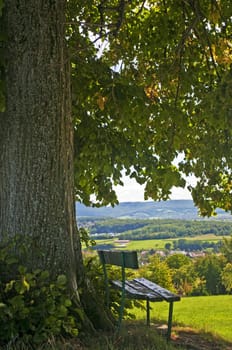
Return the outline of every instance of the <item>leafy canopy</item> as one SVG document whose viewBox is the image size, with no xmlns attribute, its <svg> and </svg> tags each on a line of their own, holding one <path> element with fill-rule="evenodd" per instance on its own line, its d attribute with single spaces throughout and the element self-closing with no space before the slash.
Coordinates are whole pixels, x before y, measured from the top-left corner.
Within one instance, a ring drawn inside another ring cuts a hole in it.
<svg viewBox="0 0 232 350">
<path fill-rule="evenodd" d="M 232 183 L 231 166 L 232 162 L 231 151 L 232 109 L 231 103 L 232 83 L 232 44 L 229 36 L 232 28 L 232 6 L 230 1 L 187 0 L 147 1 L 89 1 L 82 4 L 78 1 L 68 1 L 69 44 L 72 52 L 72 69 L 73 111 L 75 116 L 76 178 L 77 198 L 90 205 L 90 195 L 95 193 L 97 204 L 118 203 L 111 184 L 120 184 L 123 169 L 140 184 L 145 184 L 145 198 L 165 199 L 169 197 L 172 186 L 185 186 L 183 175 L 194 174 L 198 180 L 196 187 L 190 189 L 194 200 L 201 210 L 203 215 L 211 215 L 217 206 L 231 211 L 232 207 L 231 197 Z M 179 153 L 183 158 L 177 166 L 172 165 Z"/>
<path fill-rule="evenodd" d="M 168 199 L 173 186 L 185 186 L 184 175 L 194 174 L 199 179 L 195 188 L 190 188 L 194 202 L 200 208 L 202 215 L 212 215 L 216 206 L 232 211 L 232 176 L 231 172 L 232 158 L 231 150 L 232 114 L 231 98 L 232 92 L 232 44 L 230 36 L 232 28 L 232 6 L 230 0 L 164 0 L 160 1 L 120 0 L 98 0 L 94 1 L 67 0 L 67 29 L 66 38 L 70 50 L 73 112 L 75 120 L 75 182 L 77 199 L 88 205 L 92 204 L 91 195 L 95 195 L 94 205 L 117 204 L 117 199 L 112 185 L 122 184 L 122 171 L 141 184 L 145 184 L 145 198 L 151 198 L 155 200 Z M 172 163 L 180 153 L 183 158 L 177 166 Z M 3 89 L 0 84 L 0 109 L 3 104 Z M 0 12 L 3 2 L 0 0 Z"/>
</svg>

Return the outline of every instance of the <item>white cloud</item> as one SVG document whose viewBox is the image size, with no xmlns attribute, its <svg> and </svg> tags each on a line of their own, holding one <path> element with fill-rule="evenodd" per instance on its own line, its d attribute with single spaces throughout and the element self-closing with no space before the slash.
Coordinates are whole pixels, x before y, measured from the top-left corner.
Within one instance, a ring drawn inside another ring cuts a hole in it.
<svg viewBox="0 0 232 350">
<path fill-rule="evenodd" d="M 139 185 L 134 179 L 130 179 L 129 177 L 124 176 L 123 178 L 124 186 L 116 186 L 115 188 L 118 198 L 119 202 L 129 202 L 144 201 L 144 187 L 143 185 Z"/>
<path fill-rule="evenodd" d="M 115 188 L 118 198 L 119 202 L 129 202 L 144 201 L 144 186 L 139 184 L 133 179 L 128 178 L 130 177 L 124 176 L 123 177 L 124 186 L 116 186 Z M 176 199 L 192 199 L 191 195 L 187 188 L 183 189 L 184 188 L 173 187 L 172 192 L 171 199 L 175 200 Z M 191 184 L 194 185 L 196 181 L 195 177 L 191 176 L 187 178 L 186 179 L 187 185 Z"/>
</svg>

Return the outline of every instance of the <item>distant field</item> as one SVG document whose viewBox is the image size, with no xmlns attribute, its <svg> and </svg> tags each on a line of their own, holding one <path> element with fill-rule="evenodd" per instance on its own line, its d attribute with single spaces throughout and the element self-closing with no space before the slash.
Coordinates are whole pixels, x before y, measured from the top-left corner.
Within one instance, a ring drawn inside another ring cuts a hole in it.
<svg viewBox="0 0 232 350">
<path fill-rule="evenodd" d="M 103 240 L 96 240 L 96 244 L 99 245 L 106 245 L 110 244 L 111 245 L 115 248 L 125 249 L 130 250 L 141 250 L 160 249 L 164 249 L 166 243 L 171 242 L 172 242 L 172 239 L 160 240 L 144 240 L 134 241 L 130 240 L 128 243 L 124 244 L 119 244 L 115 242 L 117 240 L 109 239 L 105 239 Z"/>
<path fill-rule="evenodd" d="M 131 241 L 126 245 L 126 249 L 131 250 L 142 250 L 159 249 L 164 249 L 166 243 L 172 243 L 173 240 L 172 239 L 168 239 L 164 240 L 158 239 L 160 240 L 147 240 L 135 241 Z"/>
<path fill-rule="evenodd" d="M 219 336 L 228 341 L 232 341 L 232 295 L 209 296 L 189 297 L 182 298 L 180 302 L 175 302 L 174 307 L 173 322 L 185 326 L 191 326 L 199 330 L 203 330 L 205 332 L 209 332 Z M 155 319 L 167 321 L 168 309 L 168 303 L 163 302 L 159 303 L 151 303 L 152 308 L 151 315 L 151 319 L 155 320 Z M 136 319 L 146 319 L 145 311 L 135 308 L 134 311 L 135 311 Z"/>
<path fill-rule="evenodd" d="M 166 243 L 171 243 L 176 240 L 177 240 L 181 238 L 179 238 L 174 239 L 169 239 L 147 240 L 137 240 L 135 241 L 131 240 L 127 243 L 122 245 L 118 244 L 116 239 L 112 239 L 96 240 L 97 245 L 98 244 L 110 244 L 117 248 L 132 250 L 141 250 L 160 249 L 164 249 Z M 218 241 L 223 239 L 223 236 L 216 236 L 213 234 L 209 234 L 207 235 L 203 235 L 192 237 L 180 237 L 182 238 L 180 239 L 185 239 L 193 241 L 194 240 L 199 240 L 207 242 L 218 242 Z"/>
</svg>

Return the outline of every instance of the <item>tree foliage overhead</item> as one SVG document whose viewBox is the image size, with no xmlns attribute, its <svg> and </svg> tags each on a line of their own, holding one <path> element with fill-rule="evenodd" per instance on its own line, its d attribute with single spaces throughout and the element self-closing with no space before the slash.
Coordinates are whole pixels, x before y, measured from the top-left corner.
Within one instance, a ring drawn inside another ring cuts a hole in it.
<svg viewBox="0 0 232 350">
<path fill-rule="evenodd" d="M 69 1 L 69 40 L 72 51 L 73 105 L 76 122 L 76 179 L 77 195 L 85 204 L 90 204 L 90 194 L 95 193 L 98 204 L 117 203 L 111 184 L 120 184 L 122 169 L 125 168 L 128 175 L 145 185 L 145 198 L 167 199 L 172 186 L 185 186 L 183 175 L 193 174 L 199 179 L 195 188 L 190 188 L 194 201 L 200 208 L 203 215 L 210 215 L 215 207 L 222 207 L 228 210 L 232 209 L 231 196 L 232 181 L 231 166 L 231 146 L 232 114 L 231 98 L 232 76 L 231 70 L 232 56 L 232 44 L 230 40 L 232 13 L 231 1 L 186 0 L 140 1 L 108 1 L 88 2 L 82 7 L 79 1 Z M 172 165 L 178 154 L 182 154 L 182 160 L 178 166 Z"/>
<path fill-rule="evenodd" d="M 194 175 L 199 179 L 195 188 L 190 187 L 194 202 L 200 208 L 202 215 L 211 215 L 217 206 L 232 211 L 231 193 L 232 189 L 232 157 L 231 153 L 232 113 L 231 99 L 232 83 L 232 43 L 230 37 L 232 26 L 232 6 L 230 0 L 172 0 L 148 1 L 113 0 L 84 1 L 71 0 L 67 2 L 67 32 L 66 36 L 70 49 L 73 111 L 75 119 L 75 179 L 77 199 L 88 205 L 91 205 L 91 195 L 95 195 L 94 205 L 117 204 L 117 199 L 112 185 L 122 184 L 122 171 L 141 184 L 145 184 L 145 198 L 151 198 L 155 200 L 168 199 L 172 186 L 185 186 L 184 175 Z M 172 164 L 179 154 L 182 158 L 178 165 Z"/>
</svg>

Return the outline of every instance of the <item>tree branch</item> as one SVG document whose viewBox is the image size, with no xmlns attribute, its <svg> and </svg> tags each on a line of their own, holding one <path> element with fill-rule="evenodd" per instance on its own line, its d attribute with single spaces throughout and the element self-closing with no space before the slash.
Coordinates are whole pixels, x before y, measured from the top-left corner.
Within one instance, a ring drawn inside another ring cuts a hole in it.
<svg viewBox="0 0 232 350">
<path fill-rule="evenodd" d="M 195 12 L 196 15 L 201 22 L 205 36 L 206 42 L 209 49 L 210 57 L 212 61 L 213 66 L 216 72 L 218 79 L 221 79 L 216 62 L 213 55 L 211 42 L 209 38 L 207 30 L 206 30 L 204 21 L 205 19 L 207 20 L 206 16 L 203 13 L 200 7 L 199 2 L 198 0 L 192 2 L 192 7 Z"/>
<path fill-rule="evenodd" d="M 146 2 L 146 0 L 143 0 L 143 2 L 140 8 L 136 14 L 137 17 L 143 10 L 144 6 Z"/>
</svg>

